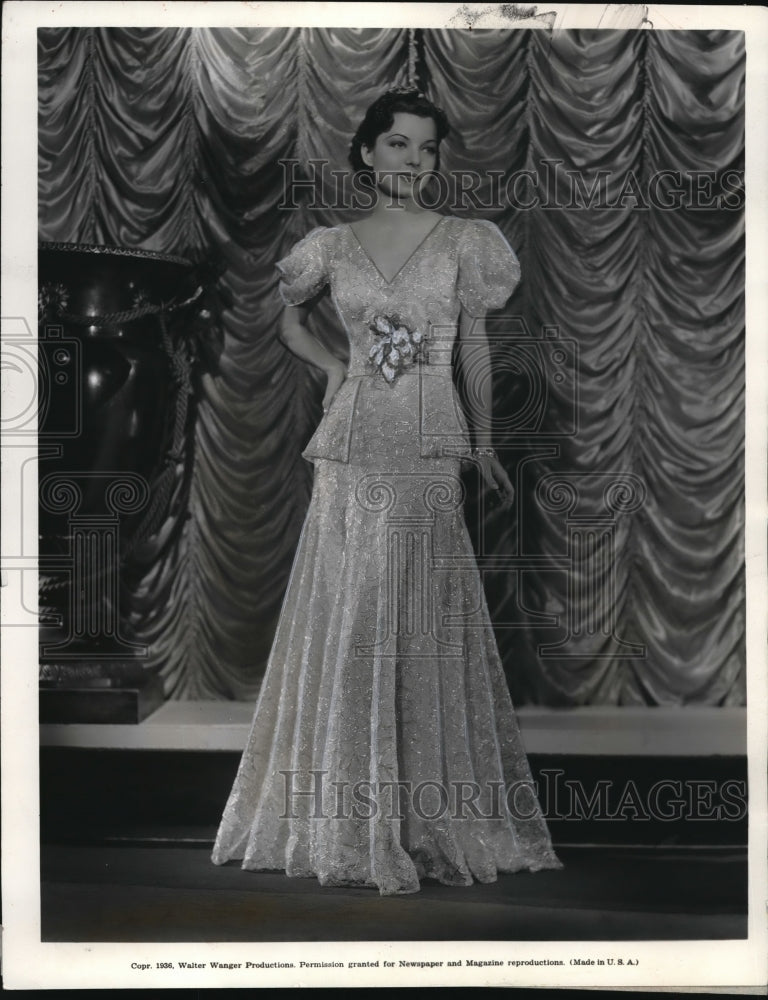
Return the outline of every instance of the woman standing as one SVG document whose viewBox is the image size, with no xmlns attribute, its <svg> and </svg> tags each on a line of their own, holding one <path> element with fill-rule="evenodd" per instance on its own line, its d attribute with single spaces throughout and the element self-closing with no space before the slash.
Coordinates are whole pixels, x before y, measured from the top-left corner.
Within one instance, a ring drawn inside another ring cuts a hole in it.
<svg viewBox="0 0 768 1000">
<path fill-rule="evenodd" d="M 249 870 L 283 869 L 290 876 L 317 876 L 323 885 L 369 885 L 386 894 L 417 892 L 423 877 L 454 885 L 496 881 L 498 872 L 560 868 L 534 791 L 462 508 L 461 460 L 476 461 L 486 482 L 511 503 L 514 490 L 491 445 L 489 404 L 477 403 L 474 446 L 453 382 L 451 365 L 455 338 L 470 380 L 480 383 L 490 370 L 483 316 L 506 302 L 521 277 L 518 260 L 495 224 L 439 215 L 420 206 L 417 186 L 425 174 L 439 168 L 439 145 L 449 129 L 443 112 L 416 92 L 391 91 L 370 107 L 352 143 L 351 165 L 372 177 L 377 199 L 371 214 L 350 224 L 313 229 L 278 265 L 284 305 L 281 338 L 291 352 L 327 373 L 323 419 L 302 454 L 315 465 L 312 497 L 297 549 L 250 734 L 220 825 L 212 857 L 217 865 L 236 858 Z M 350 343 L 349 366 L 341 364 L 305 328 L 306 317 L 315 299 L 328 288 Z"/>
</svg>

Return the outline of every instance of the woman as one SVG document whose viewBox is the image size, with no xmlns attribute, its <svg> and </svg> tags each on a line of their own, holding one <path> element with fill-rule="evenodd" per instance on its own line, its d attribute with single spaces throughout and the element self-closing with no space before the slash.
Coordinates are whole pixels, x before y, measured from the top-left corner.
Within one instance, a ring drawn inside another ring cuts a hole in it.
<svg viewBox="0 0 768 1000">
<path fill-rule="evenodd" d="M 563 867 L 554 853 L 531 780 L 462 510 L 461 460 L 477 461 L 485 481 L 511 503 L 513 487 L 491 444 L 489 402 L 475 401 L 475 447 L 453 383 L 451 361 L 457 335 L 462 366 L 479 386 L 489 371 L 483 316 L 506 302 L 521 276 L 517 258 L 495 224 L 438 215 L 419 204 L 418 185 L 439 163 L 439 145 L 449 129 L 443 112 L 414 91 L 391 91 L 372 104 L 351 145 L 351 165 L 372 178 L 377 202 L 369 215 L 351 224 L 313 229 L 278 265 L 284 310 L 280 338 L 293 353 L 327 374 L 323 419 L 302 454 L 315 465 L 312 497 L 297 549 L 248 742 L 219 829 L 212 857 L 217 865 L 236 858 L 249 870 L 279 869 L 292 876 L 317 876 L 323 885 L 369 885 L 386 894 L 418 892 L 422 877 L 453 885 L 495 881 L 499 872 Z M 328 288 L 350 343 L 350 365 L 342 365 L 305 328 L 310 305 Z"/>
</svg>

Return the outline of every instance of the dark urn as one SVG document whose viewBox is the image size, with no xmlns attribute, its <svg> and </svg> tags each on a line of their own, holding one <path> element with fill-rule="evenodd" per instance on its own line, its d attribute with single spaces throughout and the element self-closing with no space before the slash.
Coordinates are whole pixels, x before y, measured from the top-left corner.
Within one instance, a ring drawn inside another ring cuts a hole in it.
<svg viewBox="0 0 768 1000">
<path fill-rule="evenodd" d="M 163 702 L 163 686 L 157 670 L 148 665 L 148 649 L 137 638 L 123 609 L 130 590 L 185 518 L 193 430 L 196 367 L 211 349 L 210 281 L 201 286 L 201 269 L 193 260 L 141 250 L 74 244 L 42 243 L 39 248 L 38 437 L 41 721 L 139 722 Z"/>
</svg>

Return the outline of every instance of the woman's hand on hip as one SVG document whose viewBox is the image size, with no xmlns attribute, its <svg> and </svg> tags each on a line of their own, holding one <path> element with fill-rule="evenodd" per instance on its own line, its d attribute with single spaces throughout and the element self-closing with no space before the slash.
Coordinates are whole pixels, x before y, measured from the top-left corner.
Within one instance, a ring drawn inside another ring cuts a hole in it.
<svg viewBox="0 0 768 1000">
<path fill-rule="evenodd" d="M 328 378 L 325 393 L 323 399 L 323 411 L 327 412 L 336 393 L 346 379 L 347 369 L 343 362 L 338 362 L 330 368 L 326 370 Z"/>
</svg>

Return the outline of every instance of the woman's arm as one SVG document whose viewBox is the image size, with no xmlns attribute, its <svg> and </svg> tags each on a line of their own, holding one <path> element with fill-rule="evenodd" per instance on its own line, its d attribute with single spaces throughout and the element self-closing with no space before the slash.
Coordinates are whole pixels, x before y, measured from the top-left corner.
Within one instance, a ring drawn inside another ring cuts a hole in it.
<svg viewBox="0 0 768 1000">
<path fill-rule="evenodd" d="M 340 361 L 315 337 L 310 333 L 306 326 L 306 321 L 312 305 L 299 305 L 297 306 L 286 306 L 281 317 L 278 338 L 293 354 L 323 371 L 327 377 L 326 390 L 323 401 L 323 409 L 327 410 L 333 397 L 346 376 L 346 366 Z"/>
<path fill-rule="evenodd" d="M 491 359 L 487 336 L 484 316 L 472 316 L 462 309 L 460 319 L 458 360 L 466 387 L 466 395 L 468 403 L 469 417 L 473 430 L 475 445 L 482 447 L 493 447 L 492 427 L 493 409 Z"/>
<path fill-rule="evenodd" d="M 466 387 L 465 396 L 468 402 L 469 419 L 473 428 L 475 446 L 484 449 L 493 447 L 493 412 L 492 361 L 488 342 L 484 315 L 473 317 L 463 309 L 460 316 L 458 361 Z M 503 503 L 508 506 L 514 499 L 515 491 L 506 471 L 495 453 L 476 457 L 486 484 L 499 493 Z"/>
</svg>

